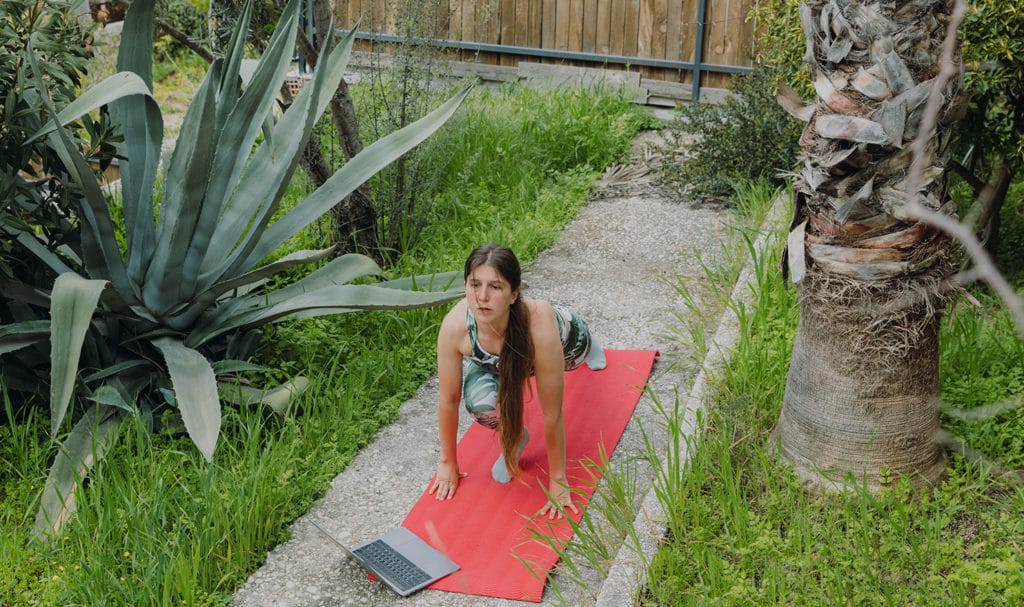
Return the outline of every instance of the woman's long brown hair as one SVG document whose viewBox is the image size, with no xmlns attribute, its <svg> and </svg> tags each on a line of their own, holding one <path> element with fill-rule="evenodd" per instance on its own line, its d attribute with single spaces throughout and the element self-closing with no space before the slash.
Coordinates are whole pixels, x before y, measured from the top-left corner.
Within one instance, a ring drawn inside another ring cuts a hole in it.
<svg viewBox="0 0 1024 607">
<path fill-rule="evenodd" d="M 506 467 L 511 479 L 519 475 L 518 449 L 523 433 L 524 399 L 523 393 L 524 385 L 532 370 L 533 346 L 529 328 L 529 311 L 520 293 L 510 308 L 509 322 L 500 356 L 499 368 L 498 407 L 498 432 Z M 487 244 L 475 248 L 466 260 L 463 279 L 468 279 L 473 270 L 482 265 L 493 267 L 510 285 L 513 293 L 518 293 L 521 283 L 521 267 L 518 259 L 512 250 L 501 245 Z"/>
</svg>

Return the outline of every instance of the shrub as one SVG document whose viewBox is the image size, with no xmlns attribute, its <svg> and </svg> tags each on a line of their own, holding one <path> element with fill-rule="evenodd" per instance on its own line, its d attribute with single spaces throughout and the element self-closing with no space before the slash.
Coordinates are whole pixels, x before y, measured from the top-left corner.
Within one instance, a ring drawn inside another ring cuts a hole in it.
<svg viewBox="0 0 1024 607">
<path fill-rule="evenodd" d="M 738 77 L 734 84 L 731 95 L 721 104 L 694 103 L 684 107 L 669 127 L 676 142 L 683 142 L 680 149 L 670 150 L 660 168 L 664 176 L 676 179 L 691 189 L 691 194 L 699 198 L 727 197 L 739 181 L 766 178 L 781 184 L 783 173 L 791 170 L 796 162 L 801 125 L 784 111 L 775 101 L 776 71 L 757 67 L 751 74 Z M 695 140 L 692 147 L 685 142 Z"/>
</svg>

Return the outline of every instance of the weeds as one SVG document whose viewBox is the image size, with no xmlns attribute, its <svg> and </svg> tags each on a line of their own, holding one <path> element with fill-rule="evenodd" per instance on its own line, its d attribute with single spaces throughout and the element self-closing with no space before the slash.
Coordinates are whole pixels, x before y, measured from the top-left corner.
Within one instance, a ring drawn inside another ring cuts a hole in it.
<svg viewBox="0 0 1024 607">
<path fill-rule="evenodd" d="M 843 494 L 820 496 L 809 494 L 786 465 L 769 455 L 770 432 L 779 413 L 796 322 L 795 295 L 777 279 L 777 255 L 754 259 L 759 290 L 749 305 L 737 307 L 741 336 L 703 429 L 698 447 L 688 449 L 689 458 L 669 460 L 666 467 L 676 467 L 673 489 L 658 492 L 668 515 L 668 536 L 650 566 L 643 605 L 950 605 L 996 605 L 1016 603 L 1024 591 L 1024 568 L 1019 545 L 1024 507 L 1024 487 L 1010 477 L 997 477 L 983 461 L 969 460 L 955 453 L 943 484 L 917 492 L 903 479 L 893 479 L 892 486 L 877 494 L 856 487 Z M 1021 394 L 1020 376 L 1021 344 L 1005 316 L 986 300 L 984 312 L 963 306 L 955 309 L 944 329 L 941 368 L 944 400 L 964 407 Z M 947 425 L 972 445 L 1013 467 L 1019 467 L 1023 450 L 1020 443 L 1020 407 L 980 423 L 961 420 Z"/>
</svg>

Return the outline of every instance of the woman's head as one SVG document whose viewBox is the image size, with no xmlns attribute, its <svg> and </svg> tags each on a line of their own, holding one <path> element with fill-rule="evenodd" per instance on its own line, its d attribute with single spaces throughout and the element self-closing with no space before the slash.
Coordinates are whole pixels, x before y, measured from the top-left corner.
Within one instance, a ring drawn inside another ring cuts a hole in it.
<svg viewBox="0 0 1024 607">
<path fill-rule="evenodd" d="M 509 284 L 513 292 L 517 292 L 521 284 L 521 269 L 519 261 L 515 254 L 510 248 L 495 244 L 485 244 L 477 247 L 472 251 L 466 260 L 464 268 L 464 279 L 468 280 L 479 266 L 489 266 L 494 268 Z"/>
<path fill-rule="evenodd" d="M 511 314 L 511 308 L 519 298 L 519 288 L 521 281 L 521 272 L 518 260 L 510 249 L 496 245 L 485 245 L 475 249 L 468 258 L 464 269 L 465 287 L 467 303 L 479 322 L 487 323 L 493 326 L 503 326 L 507 315 Z"/>
</svg>

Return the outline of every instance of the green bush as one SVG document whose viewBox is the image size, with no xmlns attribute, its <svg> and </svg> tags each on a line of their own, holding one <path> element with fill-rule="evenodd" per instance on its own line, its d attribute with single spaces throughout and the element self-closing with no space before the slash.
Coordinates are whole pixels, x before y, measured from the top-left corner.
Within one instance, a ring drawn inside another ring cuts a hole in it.
<svg viewBox="0 0 1024 607">
<path fill-rule="evenodd" d="M 796 162 L 801 125 L 775 102 L 777 72 L 757 67 L 751 74 L 738 77 L 732 88 L 732 94 L 721 104 L 693 103 L 682 108 L 670 127 L 676 141 L 683 141 L 682 149 L 666 156 L 661 168 L 662 174 L 692 188 L 692 195 L 701 198 L 726 197 L 732 193 L 734 185 L 743 180 L 769 179 L 778 184 L 783 183 L 782 175 L 793 170 Z M 697 141 L 689 151 L 689 143 L 695 136 Z"/>
</svg>

